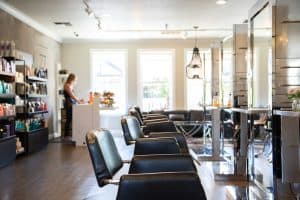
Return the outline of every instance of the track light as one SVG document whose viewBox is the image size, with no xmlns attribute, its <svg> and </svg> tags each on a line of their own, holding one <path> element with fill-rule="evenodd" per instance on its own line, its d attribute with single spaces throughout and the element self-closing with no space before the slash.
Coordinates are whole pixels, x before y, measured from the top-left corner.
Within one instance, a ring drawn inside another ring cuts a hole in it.
<svg viewBox="0 0 300 200">
<path fill-rule="evenodd" d="M 102 30 L 101 22 L 99 21 L 97 24 L 98 30 Z"/>
<path fill-rule="evenodd" d="M 85 7 L 85 12 L 87 13 L 89 17 L 94 17 L 94 18 L 97 22 L 97 26 L 98 30 L 102 30 L 101 21 L 99 16 L 94 13 L 90 5 L 89 6 L 89 1 L 87 0 L 83 0 L 83 2 L 86 8 Z"/>
<path fill-rule="evenodd" d="M 89 17 L 92 17 L 94 14 L 92 10 L 88 7 L 86 8 L 85 9 L 85 10 Z"/>
</svg>

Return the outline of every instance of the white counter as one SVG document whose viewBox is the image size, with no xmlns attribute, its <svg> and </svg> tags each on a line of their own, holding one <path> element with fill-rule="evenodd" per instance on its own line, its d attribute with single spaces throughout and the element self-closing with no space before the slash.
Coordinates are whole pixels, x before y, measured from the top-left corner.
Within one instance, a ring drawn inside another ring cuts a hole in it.
<svg viewBox="0 0 300 200">
<path fill-rule="evenodd" d="M 111 130 L 114 129 L 118 129 L 120 126 L 120 116 L 122 115 L 115 112 L 115 108 L 100 108 L 99 103 L 94 102 L 94 104 L 93 105 L 87 104 L 79 104 L 73 105 L 72 131 L 72 139 L 76 144 L 76 146 L 84 146 L 86 145 L 85 136 L 87 132 L 94 129 L 98 129 L 103 128 Z"/>
</svg>

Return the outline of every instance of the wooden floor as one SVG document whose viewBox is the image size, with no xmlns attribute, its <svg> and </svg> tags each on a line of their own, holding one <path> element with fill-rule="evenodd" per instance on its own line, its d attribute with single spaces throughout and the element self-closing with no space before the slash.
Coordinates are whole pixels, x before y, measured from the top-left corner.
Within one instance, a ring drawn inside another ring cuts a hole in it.
<svg viewBox="0 0 300 200">
<path fill-rule="evenodd" d="M 117 192 L 117 186 L 109 185 L 102 188 L 98 187 L 96 181 L 89 156 L 86 148 L 77 148 L 71 144 L 50 143 L 47 148 L 37 153 L 19 158 L 12 164 L 4 168 L 0 169 L 0 199 L 3 200 L 60 200 L 66 200 L 70 199 L 79 200 L 85 199 L 92 200 L 96 199 L 101 200 L 114 200 Z M 233 186 L 229 186 L 219 183 L 215 183 L 213 169 L 216 165 L 208 162 L 198 166 L 198 171 L 207 196 L 207 200 L 244 199 L 252 199 L 249 190 L 252 187 L 247 185 Z M 131 157 L 132 153 L 132 147 L 128 148 L 124 143 L 122 137 L 115 137 L 123 159 L 127 159 Z M 125 174 L 128 167 L 125 167 L 118 175 Z"/>
</svg>

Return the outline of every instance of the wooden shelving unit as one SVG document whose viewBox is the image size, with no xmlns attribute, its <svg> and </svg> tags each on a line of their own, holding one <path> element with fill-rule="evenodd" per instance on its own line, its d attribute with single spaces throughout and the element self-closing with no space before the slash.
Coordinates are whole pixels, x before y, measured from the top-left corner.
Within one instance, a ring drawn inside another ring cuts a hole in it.
<svg viewBox="0 0 300 200">
<path fill-rule="evenodd" d="M 0 135 L 0 167 L 6 166 L 7 165 L 15 160 L 16 156 L 16 141 L 15 128 L 14 130 L 15 124 L 15 120 L 16 116 L 14 115 L 7 115 L 5 116 L 0 116 L 0 122 L 1 128 L 5 131 L 1 137 Z M 14 84 L 15 80 L 15 73 L 11 72 L 2 71 L 2 69 L 1 68 L 0 75 L 0 80 L 12 84 Z M 0 96 L 0 103 L 8 103 L 14 105 L 15 103 L 15 96 L 17 96 L 13 93 L 5 94 L 1 93 Z M 11 64 L 14 64 L 16 59 L 12 57 L 0 57 L 2 59 Z"/>
<path fill-rule="evenodd" d="M 39 127 L 33 130 L 18 130 L 16 127 L 16 136 L 20 138 L 20 140 L 23 145 L 24 149 L 24 154 L 28 154 L 39 151 L 48 145 L 48 128 L 40 124 L 43 127 Z M 48 113 L 48 110 L 41 110 L 33 112 L 29 112 L 29 102 L 34 101 L 39 101 L 43 100 L 47 98 L 47 94 L 32 94 L 26 86 L 23 94 L 18 94 L 24 101 L 24 105 L 17 107 L 23 107 L 22 112 L 17 114 L 17 118 L 24 121 L 33 119 L 38 117 L 47 120 L 44 115 Z M 23 72 L 24 78 L 23 82 L 17 82 L 16 87 L 24 87 L 25 84 L 45 84 L 47 87 L 47 79 L 34 76 L 28 76 L 26 68 L 23 69 L 17 68 L 18 72 Z M 20 91 L 16 88 L 16 91 Z"/>
</svg>

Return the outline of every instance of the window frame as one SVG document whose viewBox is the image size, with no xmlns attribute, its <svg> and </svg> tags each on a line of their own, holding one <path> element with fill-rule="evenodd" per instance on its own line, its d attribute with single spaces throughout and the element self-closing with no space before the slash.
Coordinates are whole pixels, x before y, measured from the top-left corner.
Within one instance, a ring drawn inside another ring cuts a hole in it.
<svg viewBox="0 0 300 200">
<path fill-rule="evenodd" d="M 124 108 L 117 109 L 123 112 L 126 112 L 128 105 L 128 49 L 122 49 L 98 48 L 92 48 L 90 49 L 89 50 L 89 57 L 90 75 L 90 89 L 94 90 L 93 89 L 94 81 L 93 75 L 94 77 L 94 69 L 92 65 L 92 53 L 95 52 L 124 52 L 125 57 L 124 70 L 124 74 L 125 90 L 125 94 L 124 99 L 125 97 L 124 104 Z"/>
<path fill-rule="evenodd" d="M 144 110 L 143 105 L 143 95 L 142 78 L 143 78 L 141 75 L 141 63 L 140 56 L 142 52 L 159 52 L 168 51 L 171 53 L 172 59 L 172 64 L 171 69 L 172 69 L 170 85 L 171 87 L 170 94 L 171 98 L 169 107 L 171 107 L 168 109 L 172 109 L 175 108 L 176 87 L 175 83 L 176 73 L 176 49 L 168 48 L 143 48 L 141 49 L 137 49 L 136 53 L 137 59 L 137 70 L 136 74 L 137 80 L 137 102 L 141 109 Z"/>
</svg>

